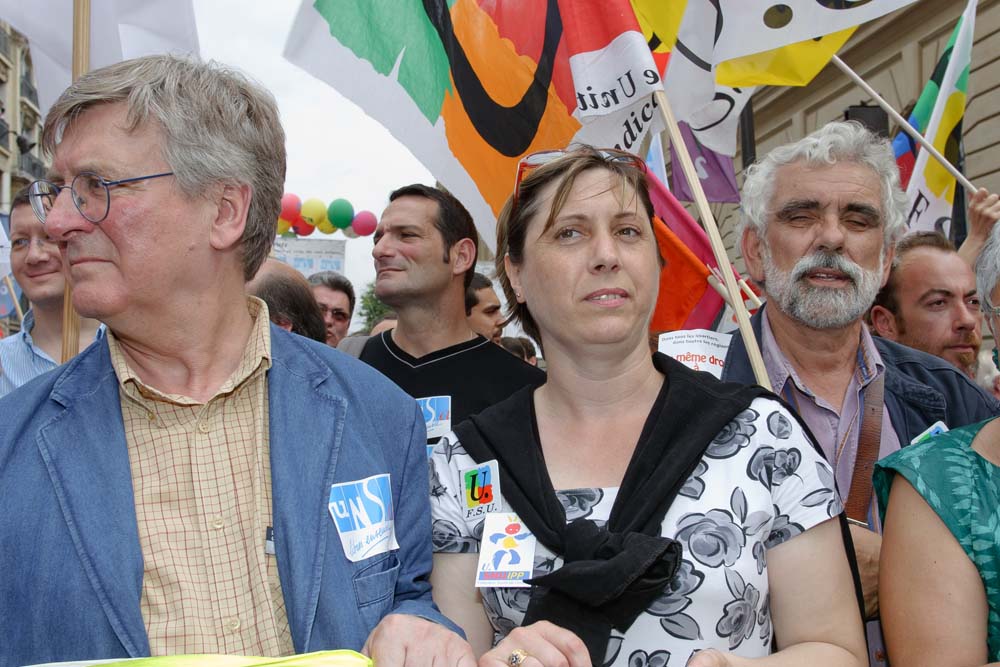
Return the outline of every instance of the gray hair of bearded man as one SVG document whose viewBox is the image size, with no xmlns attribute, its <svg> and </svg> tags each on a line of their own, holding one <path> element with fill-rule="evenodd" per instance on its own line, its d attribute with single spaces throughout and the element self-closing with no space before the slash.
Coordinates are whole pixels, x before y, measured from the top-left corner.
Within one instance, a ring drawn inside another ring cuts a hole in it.
<svg viewBox="0 0 1000 667">
<path fill-rule="evenodd" d="M 769 217 L 772 213 L 769 209 L 774 192 L 775 172 L 781 167 L 799 163 L 816 167 L 828 166 L 840 163 L 855 163 L 869 167 L 879 180 L 881 195 L 881 213 L 884 237 L 883 255 L 905 232 L 908 201 L 905 193 L 900 186 L 899 174 L 891 144 L 855 121 L 829 123 L 796 142 L 773 149 L 764 158 L 747 168 L 742 189 L 742 208 L 737 237 L 741 237 L 752 226 L 760 239 L 764 240 Z"/>
<path fill-rule="evenodd" d="M 272 94 L 235 70 L 216 63 L 168 55 L 156 55 L 125 61 L 84 74 L 63 92 L 47 114 L 42 133 L 42 147 L 51 155 L 72 121 L 89 109 L 102 104 L 125 103 L 130 132 L 150 122 L 163 134 L 162 152 L 182 192 L 193 198 L 203 194 L 216 184 L 249 185 L 253 191 L 241 244 L 244 280 L 251 280 L 268 255 L 274 240 L 286 170 L 285 137 Z"/>
</svg>

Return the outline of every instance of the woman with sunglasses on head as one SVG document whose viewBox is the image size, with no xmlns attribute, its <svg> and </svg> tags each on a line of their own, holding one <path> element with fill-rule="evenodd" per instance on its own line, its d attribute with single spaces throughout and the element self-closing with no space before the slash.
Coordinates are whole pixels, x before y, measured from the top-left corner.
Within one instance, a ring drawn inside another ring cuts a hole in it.
<svg viewBox="0 0 1000 667">
<path fill-rule="evenodd" d="M 879 571 L 879 600 L 883 631 L 890 660 L 896 665 L 948 667 L 1000 664 L 1000 420 L 994 419 L 945 432 L 894 453 L 876 464 L 874 482 L 884 525 Z M 977 285 L 986 322 L 996 342 L 1000 326 L 1000 278 L 1000 227 L 995 227 L 990 239 L 981 252 L 976 265 Z"/>
<path fill-rule="evenodd" d="M 515 188 L 498 221 L 497 274 L 518 323 L 543 346 L 548 365 L 548 381 L 536 390 L 527 389 L 459 425 L 432 450 L 431 490 L 435 597 L 442 610 L 463 625 L 483 667 L 514 667 L 794 665 L 863 665 L 866 661 L 860 618 L 837 516 L 842 511 L 830 471 L 793 416 L 763 389 L 724 384 L 648 350 L 647 330 L 656 300 L 661 268 L 643 162 L 629 153 L 585 148 L 531 155 L 520 162 Z"/>
</svg>

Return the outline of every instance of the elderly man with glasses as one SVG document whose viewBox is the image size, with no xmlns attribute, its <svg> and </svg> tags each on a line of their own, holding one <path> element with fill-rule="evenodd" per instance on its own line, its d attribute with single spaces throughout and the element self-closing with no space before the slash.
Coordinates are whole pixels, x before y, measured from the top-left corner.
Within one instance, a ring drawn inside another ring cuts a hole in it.
<svg viewBox="0 0 1000 667">
<path fill-rule="evenodd" d="M 472 665 L 469 647 L 432 603 L 428 577 L 431 563 L 424 424 L 415 402 L 370 368 L 321 344 L 269 326 L 266 304 L 245 294 L 244 284 L 265 260 L 274 238 L 285 171 L 284 136 L 273 97 L 237 73 L 218 66 L 160 55 L 121 63 L 81 76 L 54 104 L 45 121 L 42 141 L 53 156 L 50 177 L 31 186 L 32 208 L 69 265 L 75 309 L 108 325 L 107 336 L 78 357 L 0 401 L 0 629 L 0 667 L 55 661 L 188 653 L 218 653 L 275 656 L 332 648 L 366 649 L 382 666 L 431 664 L 435 660 Z"/>
</svg>

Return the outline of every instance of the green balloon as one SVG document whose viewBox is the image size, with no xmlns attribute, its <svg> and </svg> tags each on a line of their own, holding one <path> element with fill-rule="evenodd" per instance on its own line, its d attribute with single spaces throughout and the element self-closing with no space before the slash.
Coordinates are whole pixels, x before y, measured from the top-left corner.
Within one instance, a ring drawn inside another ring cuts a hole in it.
<svg viewBox="0 0 1000 667">
<path fill-rule="evenodd" d="M 335 199 L 329 205 L 327 211 L 327 218 L 336 228 L 343 229 L 349 227 L 353 221 L 354 213 L 353 207 L 351 203 L 345 199 Z"/>
</svg>

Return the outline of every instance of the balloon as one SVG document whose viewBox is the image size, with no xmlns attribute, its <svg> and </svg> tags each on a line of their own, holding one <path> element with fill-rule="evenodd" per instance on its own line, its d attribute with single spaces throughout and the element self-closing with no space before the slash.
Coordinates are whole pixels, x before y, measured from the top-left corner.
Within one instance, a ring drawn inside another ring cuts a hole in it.
<svg viewBox="0 0 1000 667">
<path fill-rule="evenodd" d="M 302 205 L 300 215 L 303 220 L 310 226 L 315 226 L 326 220 L 326 207 L 322 201 L 316 198 L 312 198 L 305 201 Z"/>
<path fill-rule="evenodd" d="M 372 234 L 375 230 L 377 226 L 377 218 L 371 211 L 360 211 L 355 215 L 351 227 L 360 236 L 367 236 Z"/>
<path fill-rule="evenodd" d="M 277 234 L 282 235 L 289 231 L 292 223 L 287 219 L 283 218 L 279 218 L 277 222 Z"/>
<path fill-rule="evenodd" d="M 316 226 L 316 229 L 325 234 L 332 234 L 336 231 L 336 227 L 328 220 L 324 220 L 324 221 Z"/>
<path fill-rule="evenodd" d="M 353 207 L 350 202 L 344 199 L 335 199 L 329 206 L 327 210 L 327 216 L 334 226 L 341 229 L 348 227 L 352 222 L 354 215 Z"/>
<path fill-rule="evenodd" d="M 342 232 L 347 238 L 352 239 L 358 238 L 358 234 L 354 231 L 352 227 L 349 226 L 342 229 Z"/>
<path fill-rule="evenodd" d="M 281 203 L 281 211 L 280 218 L 287 220 L 293 220 L 299 215 L 302 204 L 300 198 L 296 195 L 291 193 L 287 193 L 282 196 Z"/>
<path fill-rule="evenodd" d="M 300 214 L 291 224 L 291 228 L 290 229 L 294 234 L 302 236 L 308 235 L 314 227 L 305 221 Z"/>
</svg>

